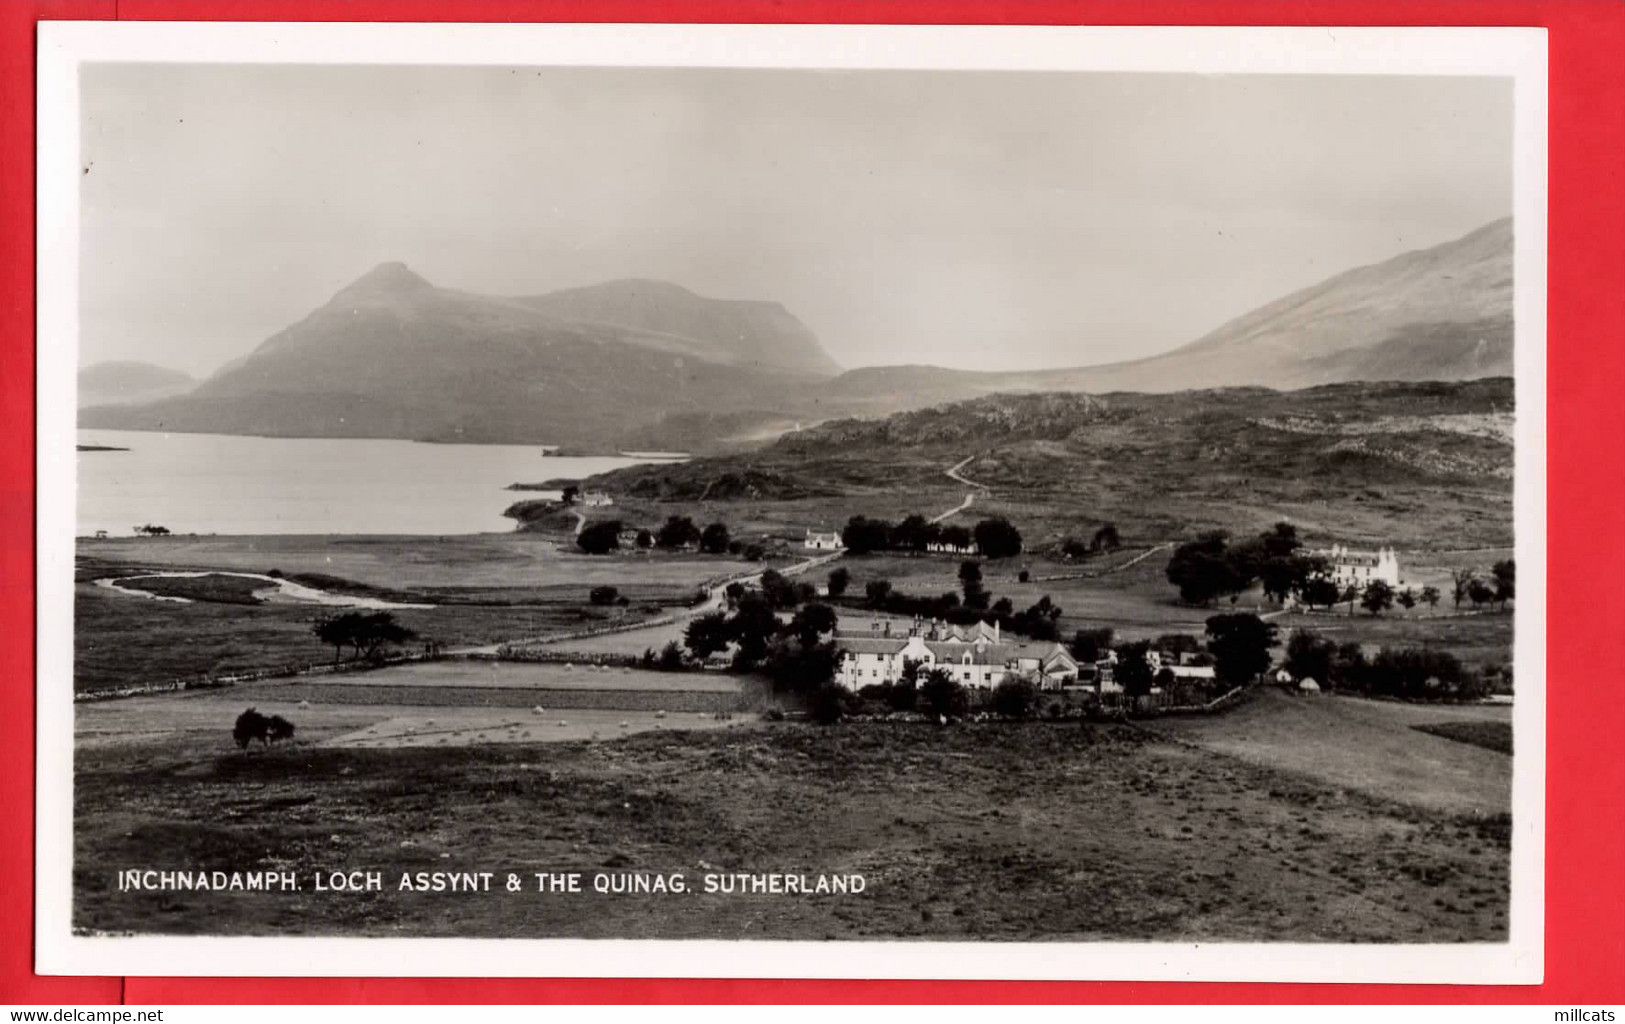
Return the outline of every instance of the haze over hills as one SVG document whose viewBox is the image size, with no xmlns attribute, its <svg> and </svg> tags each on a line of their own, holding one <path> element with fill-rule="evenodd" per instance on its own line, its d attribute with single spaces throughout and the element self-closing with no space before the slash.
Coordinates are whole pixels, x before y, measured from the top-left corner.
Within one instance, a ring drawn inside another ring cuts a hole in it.
<svg viewBox="0 0 1625 1024">
<path fill-rule="evenodd" d="M 1254 310 L 1173 351 L 1133 362 L 1042 371 L 978 372 L 927 366 L 867 367 L 841 373 L 810 331 L 779 303 L 711 300 L 664 281 L 625 280 L 530 297 L 504 298 L 438 288 L 396 262 L 379 266 L 319 308 L 185 394 L 140 404 L 85 408 L 80 419 L 87 426 L 298 436 L 340 436 L 580 445 L 605 450 L 621 446 L 717 450 L 759 443 L 795 426 L 848 416 L 878 416 L 1001 392 L 1164 392 L 1235 385 L 1291 389 L 1354 380 L 1462 380 L 1512 373 L 1512 221 L 1505 218 L 1448 243 L 1354 269 Z"/>
<path fill-rule="evenodd" d="M 80 416 L 84 426 L 297 436 L 384 437 L 453 441 L 538 442 L 605 446 L 629 426 L 678 410 L 772 405 L 780 394 L 811 385 L 837 369 L 808 330 L 776 304 L 711 301 L 673 285 L 621 281 L 549 296 L 502 298 L 438 288 L 400 264 L 388 262 L 340 291 L 332 300 L 212 376 L 186 396 L 139 406 L 88 408 Z"/>
<path fill-rule="evenodd" d="M 833 408 L 871 408 L 880 413 L 1008 391 L 1165 392 L 1208 387 L 1253 386 L 1289 389 L 1353 380 L 1462 380 L 1513 373 L 1513 224 L 1510 218 L 1495 221 L 1457 240 L 1345 272 L 1238 317 L 1188 345 L 1144 360 L 1040 372 L 976 373 L 928 367 L 870 367 L 851 370 L 821 389 Z"/>
<path fill-rule="evenodd" d="M 80 370 L 77 379 L 80 405 L 129 403 L 155 400 L 188 391 L 198 382 L 185 372 L 150 363 L 137 361 L 108 361 L 90 365 Z"/>
</svg>

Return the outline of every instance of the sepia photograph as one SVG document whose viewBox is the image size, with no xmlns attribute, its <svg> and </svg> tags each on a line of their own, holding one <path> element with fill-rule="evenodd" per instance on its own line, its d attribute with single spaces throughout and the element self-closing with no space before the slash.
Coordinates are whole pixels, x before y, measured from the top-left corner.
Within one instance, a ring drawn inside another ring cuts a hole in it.
<svg viewBox="0 0 1625 1024">
<path fill-rule="evenodd" d="M 244 974 L 231 940 L 299 940 L 279 963 L 321 972 L 656 972 L 706 956 L 711 974 L 844 974 L 1539 981 L 1544 635 L 1544 39 L 1517 30 L 1316 32 L 711 28 L 314 26 L 273 39 L 251 26 L 88 26 L 41 36 L 40 572 L 41 964 Z"/>
</svg>

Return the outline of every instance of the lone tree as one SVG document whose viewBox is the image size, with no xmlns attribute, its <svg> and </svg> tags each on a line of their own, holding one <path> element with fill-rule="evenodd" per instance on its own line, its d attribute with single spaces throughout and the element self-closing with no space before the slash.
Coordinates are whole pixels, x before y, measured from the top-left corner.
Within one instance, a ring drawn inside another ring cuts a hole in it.
<svg viewBox="0 0 1625 1024">
<path fill-rule="evenodd" d="M 1386 581 L 1375 579 L 1369 582 L 1360 597 L 1360 605 L 1374 616 L 1378 616 L 1393 606 L 1395 596 L 1393 588 Z"/>
<path fill-rule="evenodd" d="M 1497 590 L 1486 582 L 1475 578 L 1468 585 L 1467 596 L 1476 608 L 1486 603 L 1494 601 L 1497 595 Z"/>
<path fill-rule="evenodd" d="M 608 520 L 591 523 L 585 526 L 576 536 L 576 544 L 585 553 L 595 555 L 605 554 L 618 548 L 621 525 L 619 521 Z"/>
<path fill-rule="evenodd" d="M 1414 608 L 1418 602 L 1418 596 L 1412 588 L 1407 587 L 1396 595 L 1396 600 L 1402 607 L 1408 611 Z"/>
<path fill-rule="evenodd" d="M 1093 664 L 1099 661 L 1110 648 L 1114 637 L 1114 631 L 1111 627 L 1077 630 L 1069 647 L 1070 653 L 1081 664 Z"/>
<path fill-rule="evenodd" d="M 1420 600 L 1430 606 L 1435 611 L 1442 597 L 1441 591 L 1436 587 L 1430 585 L 1424 587 L 1420 594 Z"/>
<path fill-rule="evenodd" d="M 851 581 L 851 572 L 844 567 L 837 567 L 830 572 L 828 576 L 827 594 L 831 599 L 843 597 Z"/>
<path fill-rule="evenodd" d="M 572 484 L 564 487 L 561 492 L 561 502 L 566 506 L 571 506 L 577 503 L 580 493 L 579 485 Z"/>
<path fill-rule="evenodd" d="M 704 552 L 710 554 L 725 554 L 728 550 L 730 539 L 728 527 L 724 523 L 714 522 L 703 529 L 699 539 L 700 549 Z"/>
<path fill-rule="evenodd" d="M 968 560 L 961 563 L 958 575 L 962 589 L 964 607 L 974 610 L 986 610 L 991 596 L 983 585 L 983 575 L 979 562 Z"/>
<path fill-rule="evenodd" d="M 1492 569 L 1494 584 L 1495 599 L 1504 608 L 1507 601 L 1515 598 L 1515 562 L 1511 559 L 1495 563 Z"/>
<path fill-rule="evenodd" d="M 786 627 L 786 632 L 796 637 L 804 647 L 811 647 L 817 644 L 822 634 L 834 634 L 839 620 L 834 610 L 827 605 L 819 603 L 810 603 L 800 607 Z"/>
<path fill-rule="evenodd" d="M 1014 556 L 1022 551 L 1022 539 L 1020 533 L 1008 520 L 1001 517 L 992 517 L 978 522 L 973 531 L 973 536 L 978 548 L 985 557 L 997 559 Z"/>
<path fill-rule="evenodd" d="M 1271 661 L 1270 651 L 1276 640 L 1278 627 L 1250 613 L 1231 613 L 1211 617 L 1206 620 L 1209 652 L 1215 657 L 1215 674 L 1220 681 L 1231 686 L 1244 685 L 1269 668 Z"/>
</svg>

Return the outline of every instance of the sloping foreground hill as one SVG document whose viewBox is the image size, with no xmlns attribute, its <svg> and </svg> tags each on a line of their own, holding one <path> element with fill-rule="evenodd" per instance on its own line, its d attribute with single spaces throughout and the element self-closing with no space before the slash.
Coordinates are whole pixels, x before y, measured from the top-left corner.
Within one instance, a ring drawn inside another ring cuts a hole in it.
<svg viewBox="0 0 1625 1024">
<path fill-rule="evenodd" d="M 854 513 L 876 494 L 906 495 L 922 488 L 958 487 L 942 471 L 969 457 L 962 474 L 990 490 L 982 506 L 1075 508 L 1079 517 L 1142 519 L 1178 505 L 1182 513 L 1160 517 L 1166 522 L 1231 523 L 1310 509 L 1326 510 L 1322 517 L 1439 515 L 1440 534 L 1463 527 L 1489 544 L 1510 538 L 1513 384 L 1507 377 L 1464 382 L 1348 383 L 1291 391 L 1245 388 L 1184 392 L 1176 395 L 1043 393 L 993 396 L 870 420 L 841 420 L 791 434 L 756 452 L 670 464 L 636 466 L 593 478 L 589 485 L 634 498 L 665 502 L 793 500 L 810 496 L 845 496 Z"/>
<path fill-rule="evenodd" d="M 205 381 L 189 394 L 140 405 L 85 409 L 79 420 L 85 426 L 298 436 L 389 437 L 442 440 L 560 443 L 606 447 L 628 427 L 672 412 L 773 406 L 791 391 L 805 388 L 836 369 L 807 329 L 776 304 L 714 301 L 656 282 L 621 282 L 549 296 L 507 299 L 437 288 L 400 264 L 384 264 L 338 293 L 332 300 Z"/>
</svg>

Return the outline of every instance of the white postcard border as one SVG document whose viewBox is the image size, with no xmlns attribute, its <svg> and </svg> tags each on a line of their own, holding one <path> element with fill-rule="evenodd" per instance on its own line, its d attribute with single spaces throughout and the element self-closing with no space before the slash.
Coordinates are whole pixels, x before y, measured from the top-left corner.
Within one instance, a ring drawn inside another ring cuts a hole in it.
<svg viewBox="0 0 1625 1024">
<path fill-rule="evenodd" d="M 1070 979 L 1096 980 L 1535 984 L 1543 977 L 1545 714 L 1545 540 L 1546 34 L 1542 28 L 1118 28 L 937 26 L 550 25 L 41 22 L 38 42 L 37 635 L 37 715 L 35 969 L 45 975 Z M 71 699 L 75 461 L 64 456 L 75 433 L 78 291 L 78 65 L 96 61 L 821 68 L 978 69 L 1240 74 L 1487 75 L 1514 80 L 1515 352 L 1516 382 L 1515 554 L 1523 569 L 1515 615 L 1515 733 L 1510 938 L 1505 944 L 1409 945 L 859 941 L 824 942 L 84 936 L 71 934 L 73 705 Z"/>
</svg>

